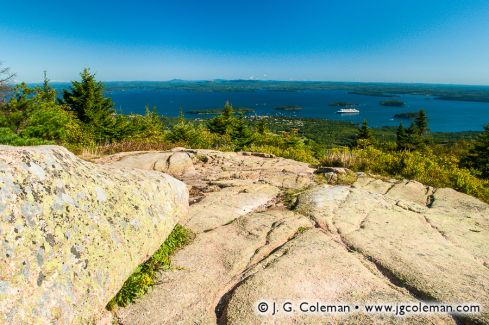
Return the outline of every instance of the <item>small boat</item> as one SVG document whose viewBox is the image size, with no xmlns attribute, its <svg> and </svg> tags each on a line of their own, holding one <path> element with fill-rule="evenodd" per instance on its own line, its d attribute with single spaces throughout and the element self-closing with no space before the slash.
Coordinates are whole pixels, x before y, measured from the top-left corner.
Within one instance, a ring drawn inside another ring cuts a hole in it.
<svg viewBox="0 0 489 325">
<path fill-rule="evenodd" d="M 357 114 L 361 112 L 358 109 L 351 107 L 347 108 L 343 108 L 339 109 L 336 113 L 341 114 Z"/>
</svg>

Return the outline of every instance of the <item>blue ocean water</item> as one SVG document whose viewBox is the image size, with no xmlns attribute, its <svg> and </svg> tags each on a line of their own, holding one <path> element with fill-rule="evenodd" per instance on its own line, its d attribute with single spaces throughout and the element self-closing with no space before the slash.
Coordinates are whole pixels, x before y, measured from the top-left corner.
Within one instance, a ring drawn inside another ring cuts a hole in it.
<svg viewBox="0 0 489 325">
<path fill-rule="evenodd" d="M 245 92 L 230 92 L 154 89 L 126 89 L 110 91 L 106 93 L 115 102 L 117 110 L 122 113 L 144 113 L 145 105 L 156 106 L 160 114 L 171 117 L 178 116 L 181 108 L 184 112 L 190 110 L 222 107 L 226 101 L 230 101 L 234 107 L 244 107 L 254 109 L 257 115 L 275 115 L 342 120 L 359 123 L 366 119 L 371 127 L 392 126 L 398 126 L 400 121 L 392 117 L 397 113 L 417 111 L 422 108 L 426 110 L 428 116 L 431 131 L 438 132 L 477 131 L 483 129 L 483 125 L 489 122 L 489 103 L 458 101 L 437 100 L 430 96 L 410 95 L 400 95 L 395 98 L 388 98 L 351 94 L 342 90 L 284 91 L 277 91 L 265 90 Z M 337 114 L 338 107 L 329 106 L 330 103 L 341 101 L 357 104 L 361 114 L 347 116 Z M 403 107 L 388 107 L 380 105 L 381 101 L 391 99 L 402 100 L 407 104 Z M 275 106 L 297 105 L 304 109 L 293 112 L 276 111 Z M 202 115 L 187 115 L 187 117 L 205 117 Z M 410 124 L 405 119 L 403 124 Z"/>
</svg>

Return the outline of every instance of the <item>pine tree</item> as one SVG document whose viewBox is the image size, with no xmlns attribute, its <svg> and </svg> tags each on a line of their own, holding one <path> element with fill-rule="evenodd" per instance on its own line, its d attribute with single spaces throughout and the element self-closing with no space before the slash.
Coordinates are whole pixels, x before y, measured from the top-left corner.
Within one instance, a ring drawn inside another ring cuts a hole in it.
<svg viewBox="0 0 489 325">
<path fill-rule="evenodd" d="M 403 150 L 407 149 L 408 139 L 409 141 L 407 132 L 406 134 L 406 130 L 404 127 L 402 123 L 400 123 L 396 133 L 396 139 L 397 149 L 399 150 Z"/>
<path fill-rule="evenodd" d="M 368 128 L 368 124 L 367 120 L 364 120 L 360 128 L 358 129 L 357 134 L 355 141 L 355 146 L 360 147 L 365 147 L 370 145 L 373 143 L 373 139 L 371 131 L 369 127 Z"/>
<path fill-rule="evenodd" d="M 224 104 L 223 114 L 222 114 L 224 118 L 229 120 L 229 119 L 233 118 L 234 112 L 234 110 L 232 106 L 229 101 L 226 101 L 225 106 Z"/>
<path fill-rule="evenodd" d="M 425 135 L 428 131 L 428 122 L 426 113 L 424 109 L 421 109 L 418 113 L 418 115 L 415 120 L 414 122 L 418 130 L 418 134 L 421 136 Z"/>
<path fill-rule="evenodd" d="M 69 90 L 65 90 L 63 94 L 63 98 L 61 102 L 69 107 L 75 112 L 77 116 L 93 133 L 98 142 L 106 141 L 110 141 L 114 139 L 123 137 L 124 131 L 120 129 L 119 121 L 115 116 L 115 111 L 112 99 L 104 97 L 103 93 L 104 89 L 103 84 L 95 80 L 95 74 L 90 72 L 88 67 L 81 72 L 81 81 L 73 81 Z"/>
<path fill-rule="evenodd" d="M 231 138 L 235 144 L 235 150 L 238 151 L 251 144 L 254 140 L 254 136 L 253 132 L 249 129 L 247 124 L 244 118 L 243 114 L 240 114 L 233 125 L 233 129 L 231 133 Z"/>
<path fill-rule="evenodd" d="M 47 77 L 47 73 L 45 70 L 43 73 L 43 85 L 39 90 L 42 100 L 49 102 L 55 102 L 56 100 L 56 91 L 51 87 L 49 83 L 50 81 Z"/>
<path fill-rule="evenodd" d="M 264 118 L 260 118 L 260 119 L 257 124 L 256 128 L 257 132 L 261 135 L 264 135 L 268 130 L 268 128 Z"/>
<path fill-rule="evenodd" d="M 410 150 L 416 150 L 420 144 L 421 143 L 421 139 L 420 132 L 416 124 L 417 123 L 411 123 L 410 127 L 406 130 L 407 140 L 405 144 L 405 149 Z"/>
<path fill-rule="evenodd" d="M 208 129 L 213 133 L 216 133 L 222 135 L 231 133 L 234 127 L 234 123 L 236 122 L 236 118 L 234 116 L 234 111 L 232 105 L 228 102 L 226 102 L 224 108 L 223 113 L 210 120 L 207 125 Z"/>
<path fill-rule="evenodd" d="M 169 135 L 168 136 L 169 140 L 175 143 L 181 143 L 184 145 L 189 145 L 189 142 L 193 141 L 197 137 L 197 133 L 195 129 L 191 124 L 186 121 L 183 111 L 181 110 L 179 115 L 178 122 L 173 126 Z"/>
<path fill-rule="evenodd" d="M 481 133 L 477 139 L 476 143 L 462 159 L 460 164 L 464 167 L 470 168 L 478 171 L 483 178 L 489 178 L 489 124 L 484 125 L 484 132 Z"/>
</svg>

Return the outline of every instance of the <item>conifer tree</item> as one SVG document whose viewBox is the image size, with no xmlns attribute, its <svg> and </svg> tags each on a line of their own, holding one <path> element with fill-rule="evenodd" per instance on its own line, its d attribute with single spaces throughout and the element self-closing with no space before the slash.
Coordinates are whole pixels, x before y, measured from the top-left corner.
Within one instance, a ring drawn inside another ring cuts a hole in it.
<svg viewBox="0 0 489 325">
<path fill-rule="evenodd" d="M 418 130 L 418 134 L 421 136 L 425 135 L 428 131 L 428 122 L 425 110 L 423 109 L 421 109 L 418 113 L 418 115 L 415 120 L 414 122 Z"/>
<path fill-rule="evenodd" d="M 484 131 L 479 136 L 474 146 L 468 151 L 467 155 L 462 158 L 461 163 L 462 166 L 476 170 L 480 173 L 481 177 L 485 178 L 489 178 L 489 124 L 484 125 Z"/>
<path fill-rule="evenodd" d="M 226 101 L 225 106 L 224 104 L 223 114 L 222 114 L 224 118 L 228 120 L 232 118 L 233 118 L 234 110 L 232 106 L 229 101 Z"/>
<path fill-rule="evenodd" d="M 243 114 L 240 114 L 233 125 L 233 129 L 231 133 L 231 137 L 235 145 L 235 150 L 238 151 L 251 144 L 254 140 L 254 136 L 253 132 L 249 129 L 247 124 L 244 118 Z"/>
<path fill-rule="evenodd" d="M 260 118 L 260 119 L 257 124 L 256 128 L 257 132 L 261 135 L 263 135 L 268 131 L 268 127 L 267 126 L 264 118 Z"/>
<path fill-rule="evenodd" d="M 55 102 L 56 100 L 56 91 L 51 87 L 49 83 L 50 81 L 47 77 L 47 73 L 45 70 L 43 73 L 44 78 L 43 79 L 43 85 L 39 90 L 42 100 L 49 102 Z"/>
<path fill-rule="evenodd" d="M 369 127 L 368 128 L 368 124 L 367 120 L 364 120 L 360 128 L 358 129 L 357 134 L 355 141 L 355 146 L 360 147 L 365 147 L 370 145 L 373 143 L 373 139 L 371 131 Z"/>
<path fill-rule="evenodd" d="M 178 142 L 187 144 L 196 138 L 197 134 L 195 128 L 191 124 L 186 121 L 184 114 L 182 110 L 180 110 L 180 114 L 177 123 L 173 126 L 169 135 L 168 134 L 168 139 L 173 142 L 177 143 Z"/>
<path fill-rule="evenodd" d="M 403 150 L 407 149 L 407 145 L 409 140 L 405 129 L 402 123 L 400 123 L 396 133 L 396 139 L 397 149 L 399 150 Z"/>
<path fill-rule="evenodd" d="M 71 108 L 76 114 L 80 121 L 84 123 L 93 133 L 97 142 L 108 141 L 122 137 L 124 132 L 121 128 L 120 120 L 115 117 L 115 111 L 112 99 L 104 97 L 104 88 L 102 83 L 95 80 L 95 74 L 90 72 L 89 68 L 85 68 L 80 75 L 82 81 L 73 81 L 69 90 L 65 90 L 61 102 Z"/>
<path fill-rule="evenodd" d="M 226 102 L 224 108 L 223 113 L 210 120 L 207 126 L 209 130 L 213 133 L 221 134 L 222 135 L 231 133 L 234 127 L 234 123 L 236 122 L 236 118 L 234 116 L 234 110 L 232 106 L 229 102 Z"/>
</svg>

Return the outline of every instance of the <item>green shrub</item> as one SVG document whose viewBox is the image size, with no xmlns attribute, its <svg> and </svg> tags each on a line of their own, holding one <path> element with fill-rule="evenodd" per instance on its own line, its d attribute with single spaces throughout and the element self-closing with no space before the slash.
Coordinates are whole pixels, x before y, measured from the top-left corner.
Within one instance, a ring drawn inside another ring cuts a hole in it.
<svg viewBox="0 0 489 325">
<path fill-rule="evenodd" d="M 435 153 L 428 147 L 421 151 L 417 151 L 385 152 L 375 148 L 369 147 L 363 150 L 357 149 L 350 150 L 346 149 L 338 149 L 329 151 L 322 160 L 322 164 L 332 166 L 343 166 L 354 170 L 370 172 L 392 177 L 412 179 L 416 180 L 424 184 L 436 187 L 449 187 L 459 191 L 476 197 L 486 202 L 489 202 L 489 181 L 482 180 L 472 175 L 468 169 L 460 168 L 458 158 L 452 155 L 439 155 Z"/>
<path fill-rule="evenodd" d="M 3 144 L 17 146 L 30 146 L 48 144 L 53 144 L 53 142 L 42 139 L 36 138 L 32 138 L 20 136 L 13 131 L 7 127 L 0 127 L 0 144 Z"/>
<path fill-rule="evenodd" d="M 145 294 L 154 283 L 154 279 L 157 271 L 171 268 L 171 260 L 170 256 L 178 249 L 190 242 L 192 238 L 191 232 L 182 226 L 177 224 L 166 240 L 154 254 L 151 258 L 136 268 L 132 275 L 126 280 L 122 287 L 113 299 L 107 304 L 107 309 L 111 310 L 117 306 L 126 306 L 139 297 Z"/>
</svg>

